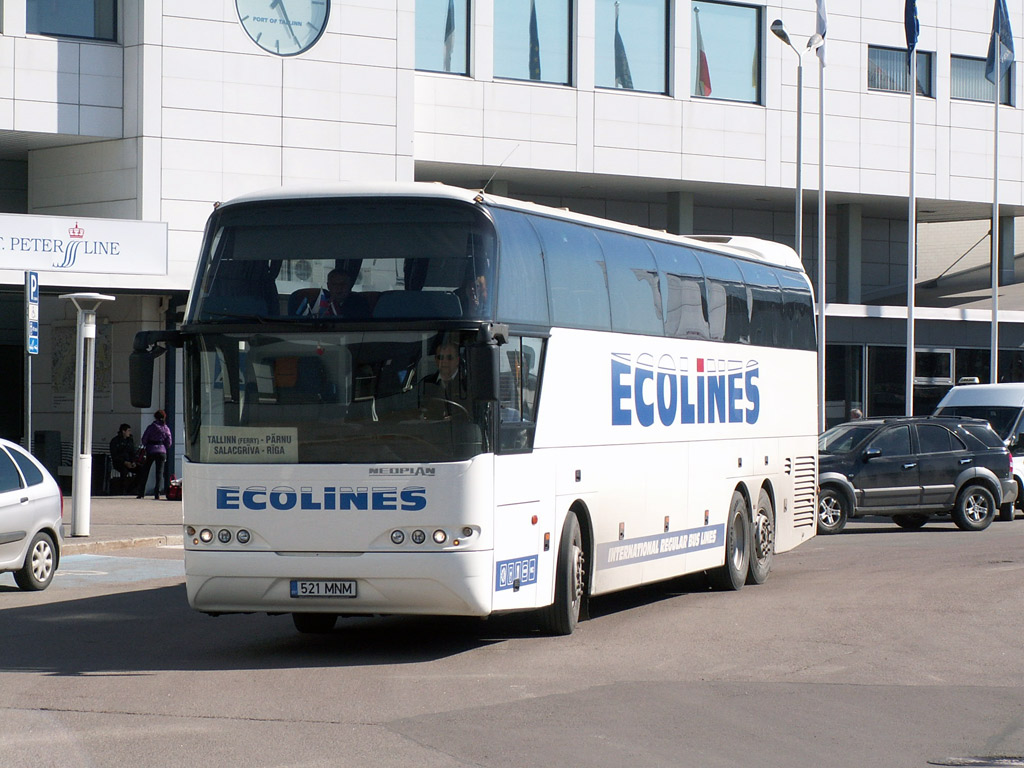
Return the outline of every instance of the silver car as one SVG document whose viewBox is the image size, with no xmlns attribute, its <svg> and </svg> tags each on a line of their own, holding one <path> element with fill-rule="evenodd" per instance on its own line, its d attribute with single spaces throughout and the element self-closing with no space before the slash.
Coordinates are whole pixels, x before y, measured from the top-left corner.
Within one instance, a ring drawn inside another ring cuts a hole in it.
<svg viewBox="0 0 1024 768">
<path fill-rule="evenodd" d="M 62 542 L 61 524 L 63 511 L 63 499 L 58 484 L 40 462 L 15 443 L 0 438 L 0 572 L 13 571 L 16 583 L 22 590 L 42 590 L 49 586 L 58 567 Z"/>
</svg>

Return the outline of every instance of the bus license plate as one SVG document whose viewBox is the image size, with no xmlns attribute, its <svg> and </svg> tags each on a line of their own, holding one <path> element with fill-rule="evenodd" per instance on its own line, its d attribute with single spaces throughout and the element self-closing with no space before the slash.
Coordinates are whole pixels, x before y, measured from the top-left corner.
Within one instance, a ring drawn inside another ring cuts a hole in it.
<svg viewBox="0 0 1024 768">
<path fill-rule="evenodd" d="M 336 598 L 355 598 L 357 594 L 357 582 L 353 580 L 290 580 L 290 594 L 292 598 L 315 598 L 319 597 Z"/>
</svg>

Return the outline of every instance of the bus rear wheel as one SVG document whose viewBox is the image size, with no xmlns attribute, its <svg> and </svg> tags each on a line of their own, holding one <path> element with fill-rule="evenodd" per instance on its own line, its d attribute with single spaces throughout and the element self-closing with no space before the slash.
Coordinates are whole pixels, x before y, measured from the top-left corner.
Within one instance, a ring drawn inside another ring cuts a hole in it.
<svg viewBox="0 0 1024 768">
<path fill-rule="evenodd" d="M 295 628 L 301 633 L 320 634 L 324 634 L 330 632 L 334 629 L 337 619 L 336 614 L 318 613 L 293 613 L 292 617 Z"/>
<path fill-rule="evenodd" d="M 752 531 L 749 564 L 749 572 L 746 580 L 747 584 L 762 584 L 767 578 L 773 564 L 775 540 L 775 516 L 772 501 L 767 491 L 762 489 L 759 494 L 757 506 L 754 512 L 752 524 Z"/>
<path fill-rule="evenodd" d="M 582 615 L 585 598 L 586 574 L 587 560 L 583 545 L 582 533 L 575 513 L 569 512 L 563 527 L 559 547 L 556 574 L 554 603 L 543 611 L 542 622 L 544 630 L 552 635 L 571 635 Z"/>
<path fill-rule="evenodd" d="M 725 555 L 725 564 L 709 573 L 712 586 L 716 589 L 726 591 L 733 591 L 741 589 L 745 582 L 748 574 L 750 553 L 750 520 L 748 515 L 746 499 L 739 491 L 734 491 L 730 505 L 726 528 Z"/>
</svg>

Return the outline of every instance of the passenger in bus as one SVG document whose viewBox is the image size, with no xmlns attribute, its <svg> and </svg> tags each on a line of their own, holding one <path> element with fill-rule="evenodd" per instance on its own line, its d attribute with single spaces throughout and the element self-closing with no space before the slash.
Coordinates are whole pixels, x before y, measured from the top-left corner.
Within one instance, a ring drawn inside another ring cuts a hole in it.
<svg viewBox="0 0 1024 768">
<path fill-rule="evenodd" d="M 354 280 L 353 276 L 341 269 L 334 269 L 327 275 L 327 288 L 321 291 L 313 302 L 304 302 L 298 309 L 298 314 L 349 319 L 364 319 L 370 317 L 371 311 L 369 303 L 363 295 L 352 291 Z"/>
<path fill-rule="evenodd" d="M 460 359 L 458 346 L 454 342 L 444 341 L 437 347 L 434 357 L 437 367 L 437 371 L 424 377 L 420 383 L 420 394 L 421 412 L 426 419 L 458 418 L 469 418 L 469 399 L 464 390 L 460 375 Z"/>
</svg>

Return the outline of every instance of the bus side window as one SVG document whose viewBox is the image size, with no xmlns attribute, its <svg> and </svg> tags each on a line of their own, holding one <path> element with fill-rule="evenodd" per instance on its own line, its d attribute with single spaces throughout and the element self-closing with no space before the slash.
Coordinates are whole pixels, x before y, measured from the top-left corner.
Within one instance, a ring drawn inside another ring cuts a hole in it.
<svg viewBox="0 0 1024 768">
<path fill-rule="evenodd" d="M 499 351 L 499 366 L 500 399 L 499 403 L 500 425 L 499 451 L 506 453 L 528 451 L 532 449 L 539 382 L 539 369 L 542 343 L 541 339 L 514 336 Z"/>
<path fill-rule="evenodd" d="M 665 308 L 664 313 L 665 335 L 677 338 L 710 340 L 708 303 L 702 271 L 693 251 L 683 246 L 653 241 L 649 243 L 654 254 L 658 268 Z"/>
<path fill-rule="evenodd" d="M 652 254 L 645 241 L 618 233 L 598 230 L 597 236 L 604 254 L 607 267 L 612 321 L 612 329 L 617 332 L 636 333 L 661 336 L 665 333 L 661 292 L 657 268 Z"/>
<path fill-rule="evenodd" d="M 591 228 L 573 223 L 536 216 L 531 219 L 543 243 L 553 324 L 584 329 L 611 330 L 611 325 L 605 261 L 594 232 Z"/>
<path fill-rule="evenodd" d="M 498 208 L 492 208 L 491 213 L 496 223 L 500 239 L 499 246 L 497 316 L 500 321 L 545 325 L 549 324 L 549 316 L 546 281 L 540 243 L 534 229 L 523 214 Z"/>
</svg>

